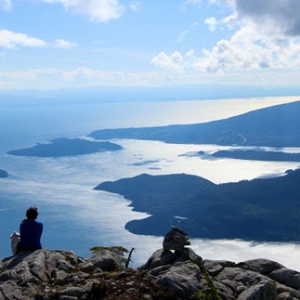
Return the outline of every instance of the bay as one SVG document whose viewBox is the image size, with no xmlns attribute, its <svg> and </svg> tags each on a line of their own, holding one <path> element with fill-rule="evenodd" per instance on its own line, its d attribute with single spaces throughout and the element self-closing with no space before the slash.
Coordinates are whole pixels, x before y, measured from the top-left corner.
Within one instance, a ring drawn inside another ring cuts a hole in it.
<svg viewBox="0 0 300 300">
<path fill-rule="evenodd" d="M 17 230 L 27 208 L 32 205 L 38 206 L 40 213 L 39 219 L 46 225 L 42 240 L 44 248 L 55 249 L 72 249 L 79 255 L 86 257 L 90 254 L 89 248 L 96 245 L 121 245 L 127 248 L 136 247 L 133 257 L 134 265 L 140 265 L 146 261 L 153 251 L 161 247 L 162 237 L 134 235 L 124 229 L 124 225 L 130 220 L 148 217 L 145 213 L 132 212 L 129 201 L 118 195 L 92 190 L 100 182 L 135 176 L 142 173 L 155 174 L 187 173 L 204 177 L 216 183 L 237 181 L 259 177 L 278 176 L 283 174 L 285 170 L 299 167 L 299 163 L 246 161 L 225 159 L 203 160 L 191 154 L 199 151 L 213 151 L 225 148 L 214 145 L 172 145 L 154 141 L 118 140 L 113 141 L 125 147 L 123 151 L 101 153 L 73 157 L 53 158 L 18 157 L 6 155 L 7 151 L 31 146 L 38 142 L 42 142 L 59 137 L 84 137 L 94 130 L 105 128 L 134 127 L 197 123 L 225 118 L 255 109 L 297 100 L 297 98 L 233 99 L 208 101 L 141 102 L 129 103 L 108 103 L 73 105 L 68 103 L 52 106 L 43 103 L 39 106 L 0 106 L 0 134 L 1 138 L 0 151 L 0 168 L 9 172 L 9 178 L 0 180 L 0 216 L 2 225 L 0 229 L 0 257 L 11 256 L 9 236 L 12 231 Z M 266 243 L 254 243 L 250 241 L 217 241 L 192 239 L 192 247 L 204 258 L 238 261 L 260 257 L 266 257 L 280 262 L 289 267 L 300 270 L 300 264 L 295 258 L 299 248 L 298 244 Z M 300 149 L 291 149 L 297 153 Z"/>
</svg>

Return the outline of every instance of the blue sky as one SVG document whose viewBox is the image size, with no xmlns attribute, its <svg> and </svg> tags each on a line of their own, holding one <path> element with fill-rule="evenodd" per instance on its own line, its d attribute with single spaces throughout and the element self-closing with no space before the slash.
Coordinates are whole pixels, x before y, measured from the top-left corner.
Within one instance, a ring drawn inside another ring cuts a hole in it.
<svg viewBox="0 0 300 300">
<path fill-rule="evenodd" d="M 206 86 L 242 87 L 246 86 L 250 88 L 287 89 L 298 88 L 300 76 L 300 0 L 165 0 L 161 1 L 123 0 L 0 0 L 0 91 L 21 90 L 49 90 L 66 88 L 93 87 L 131 87 Z"/>
</svg>

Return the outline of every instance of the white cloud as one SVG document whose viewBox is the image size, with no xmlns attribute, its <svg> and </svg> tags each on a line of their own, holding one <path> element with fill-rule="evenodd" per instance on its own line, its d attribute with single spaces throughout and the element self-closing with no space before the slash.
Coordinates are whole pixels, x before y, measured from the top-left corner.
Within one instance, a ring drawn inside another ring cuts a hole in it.
<svg viewBox="0 0 300 300">
<path fill-rule="evenodd" d="M 130 4 L 130 7 L 132 11 L 136 12 L 140 10 L 141 10 L 141 2 L 139 1 L 134 0 L 134 2 L 133 0 Z"/>
<path fill-rule="evenodd" d="M 184 5 L 197 5 L 202 3 L 202 0 L 185 0 L 184 3 Z"/>
<path fill-rule="evenodd" d="M 163 52 L 161 52 L 151 60 L 151 63 L 161 68 L 168 70 L 172 72 L 177 72 L 175 73 L 182 72 L 184 69 L 184 59 L 182 55 L 178 52 L 174 52 L 173 54 L 169 55 Z"/>
<path fill-rule="evenodd" d="M 191 31 L 188 30 L 184 30 L 186 31 L 181 32 L 177 40 L 179 43 L 183 41 L 185 36 Z"/>
<path fill-rule="evenodd" d="M 79 46 L 75 43 L 74 43 L 61 39 L 56 39 L 55 44 L 55 45 L 57 48 L 68 49 L 73 48 Z"/>
<path fill-rule="evenodd" d="M 206 50 L 203 50 L 204 58 L 199 58 L 197 62 L 194 63 L 194 67 L 201 71 L 207 71 L 212 72 L 224 70 L 245 69 L 256 69 L 274 66 L 272 50 L 258 45 L 252 40 L 245 38 L 249 33 L 245 27 L 244 29 L 239 31 L 229 40 L 220 40 L 210 51 Z"/>
<path fill-rule="evenodd" d="M 57 48 L 66 49 L 77 47 L 78 45 L 75 43 L 70 42 L 63 39 L 56 39 L 53 45 L 50 44 L 41 39 L 33 37 L 31 37 L 27 35 L 22 33 L 18 33 L 7 30 L 0 30 L 0 47 L 10 49 L 14 49 L 20 47 L 45 47 L 52 46 Z"/>
<path fill-rule="evenodd" d="M 26 34 L 11 32 L 13 31 L 4 30 L 0 30 L 0 47 L 7 48 L 16 48 L 17 46 L 32 47 L 44 47 L 46 44 L 46 42 L 40 39 L 28 36 Z"/>
<path fill-rule="evenodd" d="M 216 30 L 217 22 L 217 20 L 213 17 L 205 19 L 204 23 L 207 25 L 208 25 L 210 31 L 212 31 L 212 32 Z"/>
<path fill-rule="evenodd" d="M 210 5 L 221 5 L 225 6 L 230 10 L 228 15 L 219 20 L 214 17 L 206 19 L 205 23 L 211 31 L 218 30 L 217 25 L 226 26 L 232 36 L 227 39 L 220 40 L 210 49 L 200 49 L 194 50 L 193 55 L 189 55 L 178 52 L 172 54 L 168 54 L 163 52 L 154 57 L 152 61 L 155 65 L 164 69 L 184 72 L 193 69 L 199 72 L 228 72 L 241 70 L 284 69 L 296 69 L 300 67 L 300 27 L 300 17 L 298 13 L 300 10 L 300 0 L 255 0 L 251 1 L 247 0 L 210 0 Z M 185 3 L 198 3 L 200 1 L 186 1 Z"/>
<path fill-rule="evenodd" d="M 185 38 L 188 34 L 189 34 L 199 25 L 198 22 L 194 22 L 188 30 L 185 30 L 180 33 L 177 39 L 177 40 L 180 44 Z"/>
<path fill-rule="evenodd" d="M 251 1 L 245 0 L 214 0 L 220 4 L 226 5 L 232 9 L 232 14 L 219 21 L 228 26 L 231 30 L 236 29 L 230 39 L 219 41 L 210 51 L 204 50 L 205 58 L 196 65 L 208 70 L 219 70 L 229 68 L 236 69 L 277 68 L 289 68 L 293 69 L 300 66 L 300 40 L 296 35 L 300 33 L 300 18 L 298 14 L 300 7 L 300 1 L 296 0 L 266 0 L 262 1 L 256 0 Z"/>
<path fill-rule="evenodd" d="M 184 11 L 190 7 L 188 6 L 192 6 L 201 7 L 201 5 L 203 1 L 201 0 L 187 0 L 183 1 L 179 6 L 179 9 L 182 11 Z"/>
<path fill-rule="evenodd" d="M 12 4 L 11 0 L 0 0 L 0 9 L 1 7 L 4 11 L 8 11 L 11 10 L 12 6 Z"/>
<path fill-rule="evenodd" d="M 119 0 L 43 0 L 44 2 L 53 3 L 61 3 L 66 9 L 78 14 L 85 15 L 89 17 L 91 21 L 98 22 L 107 22 L 113 19 L 117 19 L 123 14 L 124 10 L 123 4 L 121 5 Z"/>
</svg>

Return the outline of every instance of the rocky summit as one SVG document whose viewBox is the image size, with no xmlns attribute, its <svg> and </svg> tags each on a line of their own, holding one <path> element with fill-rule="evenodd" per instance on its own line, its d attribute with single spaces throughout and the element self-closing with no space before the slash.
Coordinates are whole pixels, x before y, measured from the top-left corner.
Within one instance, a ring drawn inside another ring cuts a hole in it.
<svg viewBox="0 0 300 300">
<path fill-rule="evenodd" d="M 43 249 L 32 252 L 21 252 L 17 255 L 5 258 L 0 262 L 0 300 L 25 300 L 34 299 L 38 300 L 115 299 L 179 299 L 200 299 L 229 300 L 233 299 L 244 300 L 287 300 L 300 299 L 300 273 L 287 268 L 276 262 L 266 259 L 256 259 L 237 263 L 230 261 L 203 259 L 190 248 L 185 246 L 179 250 L 169 250 L 162 248 L 154 252 L 145 264 L 137 268 L 127 267 L 132 253 L 125 258 L 126 249 L 119 247 L 95 247 L 90 257 L 86 259 L 79 257 L 72 251 L 49 250 Z"/>
</svg>

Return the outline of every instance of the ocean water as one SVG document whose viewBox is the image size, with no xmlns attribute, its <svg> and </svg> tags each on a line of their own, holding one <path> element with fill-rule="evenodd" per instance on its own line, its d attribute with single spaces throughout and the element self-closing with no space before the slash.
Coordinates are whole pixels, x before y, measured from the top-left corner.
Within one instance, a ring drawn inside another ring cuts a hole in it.
<svg viewBox="0 0 300 300">
<path fill-rule="evenodd" d="M 157 174 L 185 173 L 198 175 L 217 183 L 272 176 L 280 176 L 288 169 L 299 168 L 299 163 L 281 162 L 267 162 L 221 159 L 201 159 L 192 155 L 198 151 L 213 151 L 226 148 L 214 145 L 172 145 L 155 141 L 115 140 L 115 142 L 123 146 L 124 150 L 117 152 L 110 152 L 79 156 L 56 158 L 19 157 L 7 155 L 8 150 L 30 147 L 36 143 L 59 137 L 84 137 L 94 130 L 106 128 L 153 126 L 175 124 L 199 123 L 225 118 L 255 109 L 297 100 L 296 98 L 286 98 L 246 99 L 234 99 L 207 101 L 192 101 L 120 103 L 107 103 L 74 105 L 68 104 L 55 105 L 15 106 L 0 105 L 0 168 L 7 170 L 10 176 L 5 179 L 0 179 L 0 258 L 11 255 L 9 235 L 18 228 L 27 208 L 35 204 L 39 209 L 39 218 L 44 224 L 42 243 L 44 248 L 53 249 L 73 249 L 79 256 L 88 257 L 91 253 L 90 248 L 97 245 L 107 246 L 122 245 L 128 249 L 135 248 L 132 259 L 135 266 L 143 264 L 155 250 L 161 247 L 163 237 L 134 235 L 124 229 L 126 221 L 148 217 L 145 213 L 133 212 L 129 201 L 119 195 L 93 190 L 100 182 L 135 176 L 142 173 Z M 243 260 L 264 257 L 275 260 L 291 268 L 300 270 L 300 264 L 296 258 L 300 249 L 299 245 L 292 243 L 254 243 L 250 241 L 228 240 L 211 240 L 191 239 L 192 247 L 202 258 L 231 260 L 238 262 Z M 300 149 L 286 149 L 286 151 L 300 152 Z"/>
</svg>

